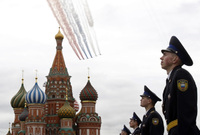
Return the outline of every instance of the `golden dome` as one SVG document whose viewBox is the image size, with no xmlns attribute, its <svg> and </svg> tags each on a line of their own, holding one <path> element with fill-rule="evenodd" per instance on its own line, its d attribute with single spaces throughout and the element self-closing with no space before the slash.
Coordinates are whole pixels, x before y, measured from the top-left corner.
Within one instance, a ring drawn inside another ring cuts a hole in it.
<svg viewBox="0 0 200 135">
<path fill-rule="evenodd" d="M 74 109 L 75 108 L 73 108 L 70 106 L 68 101 L 66 99 L 66 101 L 62 107 L 58 110 L 58 116 L 61 118 L 71 118 L 75 117 L 75 113 L 76 113 Z"/>
<path fill-rule="evenodd" d="M 55 36 L 55 39 L 63 39 L 64 38 L 63 34 L 60 32 L 60 28 L 59 26 L 59 30 L 58 32 Z"/>
</svg>

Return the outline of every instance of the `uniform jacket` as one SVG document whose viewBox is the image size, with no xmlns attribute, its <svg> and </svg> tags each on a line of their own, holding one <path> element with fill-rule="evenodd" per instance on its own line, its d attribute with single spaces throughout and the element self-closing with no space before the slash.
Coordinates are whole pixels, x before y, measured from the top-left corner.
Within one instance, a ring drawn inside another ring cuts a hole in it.
<svg viewBox="0 0 200 135">
<path fill-rule="evenodd" d="M 177 66 L 172 71 L 168 81 L 167 80 L 166 86 L 163 93 L 163 113 L 165 117 L 167 124 L 167 125 L 172 121 L 177 119 L 178 121 L 178 125 L 173 128 L 172 127 L 170 131 L 169 129 L 169 135 L 200 135 L 200 131 L 198 129 L 196 125 L 197 109 L 197 90 L 195 82 L 193 78 L 189 72 L 179 66 Z"/>
<path fill-rule="evenodd" d="M 141 135 L 163 135 L 164 131 L 163 121 L 160 115 L 155 109 L 154 107 L 152 108 L 148 111 L 146 115 L 144 115 L 141 125 Z"/>
<path fill-rule="evenodd" d="M 132 134 L 130 135 L 140 135 L 140 128 L 138 128 L 140 127 L 136 128 Z"/>
</svg>

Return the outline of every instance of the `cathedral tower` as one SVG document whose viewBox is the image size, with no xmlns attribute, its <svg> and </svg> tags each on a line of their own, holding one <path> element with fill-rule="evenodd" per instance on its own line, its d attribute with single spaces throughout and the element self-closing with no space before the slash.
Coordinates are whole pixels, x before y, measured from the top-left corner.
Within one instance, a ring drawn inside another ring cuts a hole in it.
<svg viewBox="0 0 200 135">
<path fill-rule="evenodd" d="M 64 37 L 59 30 L 55 37 L 57 45 L 56 50 L 56 54 L 51 68 L 48 76 L 47 77 L 46 89 L 45 92 L 47 96 L 47 100 L 45 108 L 46 117 L 47 127 L 47 134 L 56 135 L 57 135 L 58 132 L 60 127 L 60 119 L 58 115 L 58 110 L 63 106 L 66 101 L 66 94 L 68 95 L 68 101 L 72 108 L 73 106 L 74 108 L 74 102 L 75 100 L 73 96 L 71 83 L 70 80 L 71 76 L 69 76 L 64 60 L 62 52 L 62 42 Z M 66 88 L 67 90 L 68 88 L 68 93 L 66 93 Z"/>
<path fill-rule="evenodd" d="M 27 117 L 25 122 L 26 132 L 27 132 L 26 135 L 46 135 L 46 125 L 45 118 L 44 107 L 46 100 L 46 96 L 44 92 L 42 91 L 38 85 L 37 81 L 37 77 L 36 76 L 36 80 L 35 84 L 31 90 L 27 92 L 26 97 L 26 101 L 28 105 L 28 112 L 29 110 L 28 117 Z"/>
<path fill-rule="evenodd" d="M 66 95 L 66 101 L 63 106 L 59 109 L 58 114 L 58 115 L 61 119 L 61 125 L 60 123 L 61 127 L 60 125 L 59 135 L 65 135 L 63 134 L 72 135 L 77 135 L 74 133 L 76 133 L 73 128 L 74 124 L 74 120 L 73 122 L 75 115 L 76 112 L 75 109 L 70 106 L 68 100 L 68 95 Z M 66 93 L 68 93 L 67 91 L 69 90 L 67 89 L 66 88 Z"/>
<path fill-rule="evenodd" d="M 21 130 L 20 125 L 19 115 L 23 112 L 24 107 L 25 103 L 25 96 L 27 92 L 26 91 L 24 87 L 23 79 L 22 77 L 22 82 L 20 90 L 15 94 L 17 95 L 14 95 L 10 102 L 15 114 L 14 122 L 12 124 L 12 135 L 17 135 L 20 130 Z"/>
<path fill-rule="evenodd" d="M 88 77 L 88 81 L 86 85 L 83 89 L 80 94 L 80 98 L 82 106 L 81 111 L 77 114 L 76 118 L 77 116 L 76 120 L 78 128 L 78 135 L 100 135 L 101 121 L 101 117 L 97 114 L 95 109 L 96 101 L 98 97 L 98 95 L 96 91 L 93 87 L 90 82 L 90 77 Z"/>
</svg>

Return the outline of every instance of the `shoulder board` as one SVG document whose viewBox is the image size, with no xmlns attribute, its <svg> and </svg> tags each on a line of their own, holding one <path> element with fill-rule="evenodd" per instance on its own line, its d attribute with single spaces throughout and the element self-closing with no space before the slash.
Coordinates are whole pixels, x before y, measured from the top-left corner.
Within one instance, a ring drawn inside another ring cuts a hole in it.
<svg viewBox="0 0 200 135">
<path fill-rule="evenodd" d="M 156 111 L 152 111 L 149 113 L 154 113 Z"/>
</svg>

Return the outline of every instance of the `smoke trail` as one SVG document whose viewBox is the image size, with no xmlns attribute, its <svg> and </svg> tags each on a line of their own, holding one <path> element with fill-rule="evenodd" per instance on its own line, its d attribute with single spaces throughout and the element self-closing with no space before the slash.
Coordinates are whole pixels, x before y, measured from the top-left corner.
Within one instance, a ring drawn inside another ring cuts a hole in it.
<svg viewBox="0 0 200 135">
<path fill-rule="evenodd" d="M 90 10 L 87 0 L 82 0 L 83 2 L 84 10 L 89 24 L 90 28 L 89 30 L 91 30 L 92 34 L 90 35 L 93 35 L 93 38 L 91 38 L 95 40 L 94 41 L 97 47 L 97 49 L 100 55 L 101 55 L 101 54 L 97 40 L 95 31 L 94 30 L 94 26 L 93 28 L 94 24 L 94 23 L 91 12 L 90 11 Z"/>
<path fill-rule="evenodd" d="M 91 35 L 90 29 L 93 29 L 93 27 L 90 27 L 89 28 L 89 24 L 88 26 L 89 22 L 90 19 L 90 22 L 91 26 L 93 26 L 93 20 L 91 15 L 89 9 L 87 10 L 87 14 L 88 12 L 89 14 L 90 15 L 86 15 L 85 9 L 84 11 L 85 8 L 89 8 L 88 6 L 84 7 L 83 6 L 83 5 L 87 5 L 79 1 L 74 0 L 74 3 L 75 1 L 77 6 L 79 6 L 76 8 L 80 10 L 78 11 L 81 15 L 80 16 L 83 23 L 82 22 L 85 32 L 86 30 L 86 34 L 89 40 L 90 44 L 91 47 L 95 55 L 96 56 L 97 56 L 94 45 L 93 44 L 92 36 L 93 32 Z M 93 35 L 94 37 L 95 38 L 95 35 Z M 89 18 L 89 20 L 88 20 L 87 18 Z M 96 39 L 94 39 L 95 40 L 96 42 Z M 87 17 L 85 16 L 89 16 Z"/>
<path fill-rule="evenodd" d="M 92 26 L 93 28 L 93 24 L 94 24 L 92 16 L 88 5 L 87 0 L 83 0 L 83 3 L 84 9 L 88 22 L 91 28 Z"/>
<path fill-rule="evenodd" d="M 84 58 L 80 50 L 80 49 L 77 44 L 75 36 L 72 31 L 70 26 L 64 13 L 61 7 L 61 3 L 60 5 L 59 0 L 55 3 L 55 4 L 60 14 L 61 18 L 64 23 L 64 26 L 67 28 L 65 30 L 67 34 L 68 31 L 69 36 L 70 34 L 71 39 L 75 46 L 82 58 L 83 60 Z"/>
<path fill-rule="evenodd" d="M 80 18 L 79 17 L 75 10 L 74 6 L 72 2 L 72 0 L 67 0 L 69 5 L 71 8 L 72 15 L 76 23 L 80 33 L 82 37 L 84 43 L 87 49 L 90 56 L 92 57 L 90 50 L 88 46 L 87 38 L 84 32 L 84 30 L 81 24 Z"/>
<path fill-rule="evenodd" d="M 88 58 L 87 54 L 86 53 L 83 45 L 81 40 L 80 33 L 79 33 L 75 23 L 72 15 L 71 12 L 70 8 L 72 8 L 64 1 L 66 0 L 61 0 L 61 4 L 63 5 L 63 8 L 66 14 L 68 19 L 69 19 L 69 23 L 70 23 L 75 34 L 78 40 L 79 45 L 87 58 Z"/>
</svg>

